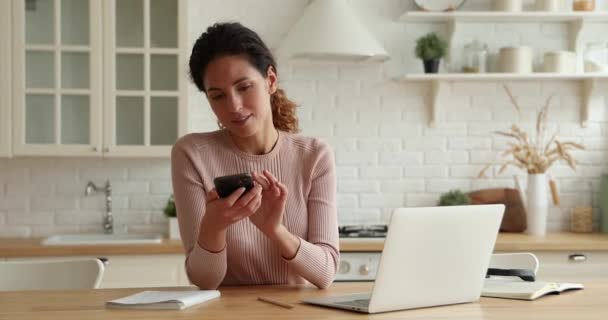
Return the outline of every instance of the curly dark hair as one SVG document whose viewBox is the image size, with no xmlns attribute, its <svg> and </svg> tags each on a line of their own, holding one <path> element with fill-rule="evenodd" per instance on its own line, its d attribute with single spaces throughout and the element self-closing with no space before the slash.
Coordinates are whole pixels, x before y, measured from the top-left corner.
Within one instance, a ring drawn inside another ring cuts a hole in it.
<svg viewBox="0 0 608 320">
<path fill-rule="evenodd" d="M 267 77 L 267 71 L 270 66 L 277 72 L 277 64 L 271 52 L 256 32 L 236 22 L 230 23 L 217 23 L 207 28 L 196 41 L 193 47 L 189 61 L 190 77 L 199 90 L 206 93 L 203 81 L 203 76 L 210 62 L 217 58 L 230 55 L 245 55 L 248 61 L 263 77 Z M 299 127 L 296 112 L 297 105 L 288 98 L 283 90 L 278 88 L 271 96 L 271 106 L 274 126 L 281 131 L 292 132 L 299 132 Z"/>
</svg>

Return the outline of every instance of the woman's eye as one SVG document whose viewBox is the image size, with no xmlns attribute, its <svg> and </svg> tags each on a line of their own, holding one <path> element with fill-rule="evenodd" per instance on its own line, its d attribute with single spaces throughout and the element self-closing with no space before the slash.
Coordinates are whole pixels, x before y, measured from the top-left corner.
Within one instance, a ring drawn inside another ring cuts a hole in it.
<svg viewBox="0 0 608 320">
<path fill-rule="evenodd" d="M 215 101 L 220 99 L 223 98 L 224 95 L 220 94 L 218 95 L 214 95 L 210 97 L 211 99 Z"/>
<path fill-rule="evenodd" d="M 252 85 L 247 85 L 245 86 L 239 87 L 239 91 L 244 91 L 248 90 L 251 86 Z"/>
</svg>

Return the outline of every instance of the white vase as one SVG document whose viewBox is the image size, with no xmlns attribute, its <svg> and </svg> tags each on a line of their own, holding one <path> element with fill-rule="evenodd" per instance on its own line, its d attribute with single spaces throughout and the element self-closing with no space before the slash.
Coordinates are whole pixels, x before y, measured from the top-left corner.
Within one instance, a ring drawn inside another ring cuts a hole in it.
<svg viewBox="0 0 608 320">
<path fill-rule="evenodd" d="M 546 174 L 529 174 L 528 177 L 526 193 L 526 205 L 527 227 L 526 233 L 533 235 L 546 235 L 549 200 L 548 202 L 548 184 Z"/>
<path fill-rule="evenodd" d="M 172 239 L 180 239 L 179 227 L 177 218 L 176 217 L 172 217 L 168 219 L 169 221 L 169 238 Z"/>
</svg>

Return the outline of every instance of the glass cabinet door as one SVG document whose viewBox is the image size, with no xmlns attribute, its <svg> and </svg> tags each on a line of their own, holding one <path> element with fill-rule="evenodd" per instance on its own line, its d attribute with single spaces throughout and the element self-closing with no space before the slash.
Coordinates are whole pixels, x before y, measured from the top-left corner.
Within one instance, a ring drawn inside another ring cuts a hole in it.
<svg viewBox="0 0 608 320">
<path fill-rule="evenodd" d="M 12 93 L 11 82 L 11 42 L 11 3 L 8 1 L 0 1 L 0 38 L 5 41 L 0 41 L 0 157 L 11 157 L 11 133 L 12 129 L 11 124 L 11 97 Z"/>
<path fill-rule="evenodd" d="M 95 155 L 101 153 L 101 95 L 102 91 L 101 70 L 102 59 L 101 50 L 101 0 L 25 0 L 13 2 L 14 31 L 14 66 L 22 72 L 16 72 L 15 105 L 15 155 L 53 155 L 64 156 Z"/>
<path fill-rule="evenodd" d="M 106 2 L 106 12 L 110 12 L 105 23 L 112 28 L 105 37 L 106 47 L 111 49 L 106 52 L 108 69 L 112 74 L 105 79 L 107 104 L 108 108 L 105 113 L 104 156 L 141 156 L 164 157 L 170 156 L 170 148 L 180 135 L 185 134 L 185 85 L 187 64 L 183 52 L 185 48 L 186 27 L 185 0 L 120 0 Z"/>
</svg>

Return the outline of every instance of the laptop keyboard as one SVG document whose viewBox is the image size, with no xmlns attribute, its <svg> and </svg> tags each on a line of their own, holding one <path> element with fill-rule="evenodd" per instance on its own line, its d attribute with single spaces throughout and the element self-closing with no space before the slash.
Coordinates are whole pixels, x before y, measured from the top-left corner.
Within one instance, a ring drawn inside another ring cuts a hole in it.
<svg viewBox="0 0 608 320">
<path fill-rule="evenodd" d="M 369 306 L 370 299 L 357 299 L 359 300 L 343 301 L 342 301 L 337 304 L 344 305 L 354 307 L 363 307 L 365 308 Z"/>
</svg>

